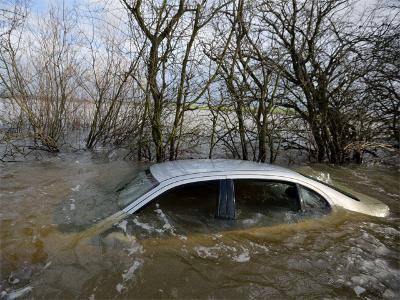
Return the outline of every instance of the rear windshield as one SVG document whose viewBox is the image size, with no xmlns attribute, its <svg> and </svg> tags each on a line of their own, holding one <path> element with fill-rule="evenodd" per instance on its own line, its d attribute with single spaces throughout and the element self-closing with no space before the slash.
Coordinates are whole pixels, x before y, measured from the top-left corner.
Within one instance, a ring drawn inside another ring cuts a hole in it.
<svg viewBox="0 0 400 300">
<path fill-rule="evenodd" d="M 141 172 L 129 183 L 119 190 L 118 201 L 118 206 L 122 209 L 126 207 L 134 201 L 155 187 L 159 184 L 155 178 L 152 175 L 149 170 Z"/>
<path fill-rule="evenodd" d="M 310 176 L 306 175 L 302 173 L 299 173 L 302 175 L 310 179 L 322 184 L 331 188 L 353 199 L 354 200 L 359 201 L 361 200 L 352 194 L 344 190 L 332 185 L 322 181 Z"/>
</svg>

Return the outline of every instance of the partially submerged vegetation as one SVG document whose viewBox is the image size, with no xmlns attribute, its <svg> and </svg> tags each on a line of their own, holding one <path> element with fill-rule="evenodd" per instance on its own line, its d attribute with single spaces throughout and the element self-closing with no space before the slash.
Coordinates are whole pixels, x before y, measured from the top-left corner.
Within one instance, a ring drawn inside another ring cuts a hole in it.
<svg viewBox="0 0 400 300">
<path fill-rule="evenodd" d="M 306 153 L 310 161 L 343 163 L 353 160 L 361 162 L 364 153 L 393 152 L 397 156 L 400 139 L 399 114 L 400 56 L 400 6 L 389 1 L 363 8 L 352 0 L 265 0 L 139 1 L 123 0 L 114 4 L 88 4 L 77 8 L 54 4 L 44 15 L 38 16 L 31 12 L 27 0 L 1 0 L 0 50 L 1 160 L 6 161 L 35 149 L 57 152 L 68 147 L 90 149 L 127 149 L 129 157 L 140 160 L 174 160 L 188 154 L 213 158 L 217 153 L 241 159 L 274 162 L 283 149 L 296 149 Z"/>
</svg>

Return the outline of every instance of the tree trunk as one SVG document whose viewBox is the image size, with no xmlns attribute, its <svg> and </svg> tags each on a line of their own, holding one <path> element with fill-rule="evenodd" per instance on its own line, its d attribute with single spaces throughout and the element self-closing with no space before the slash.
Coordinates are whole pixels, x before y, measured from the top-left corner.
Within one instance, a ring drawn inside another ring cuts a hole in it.
<svg viewBox="0 0 400 300">
<path fill-rule="evenodd" d="M 161 163 L 164 159 L 164 150 L 162 130 L 161 120 L 162 108 L 163 108 L 162 97 L 157 84 L 157 72 L 158 54 L 158 50 L 159 44 L 157 40 L 153 40 L 150 54 L 148 70 L 148 78 L 150 90 L 154 102 L 152 118 L 151 117 L 152 136 L 153 142 L 155 146 L 156 154 L 156 161 Z"/>
<path fill-rule="evenodd" d="M 242 100 L 238 99 L 236 103 L 236 105 L 235 109 L 238 120 L 239 133 L 241 146 L 242 154 L 242 159 L 244 160 L 248 160 L 248 154 L 246 142 L 245 133 L 245 129 L 243 115 L 243 105 Z"/>
</svg>

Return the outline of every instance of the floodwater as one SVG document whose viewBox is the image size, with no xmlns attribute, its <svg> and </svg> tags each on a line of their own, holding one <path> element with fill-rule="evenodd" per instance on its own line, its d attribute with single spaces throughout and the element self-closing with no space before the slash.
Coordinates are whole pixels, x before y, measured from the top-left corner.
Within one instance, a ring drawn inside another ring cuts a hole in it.
<svg viewBox="0 0 400 300">
<path fill-rule="evenodd" d="M 184 212 L 174 209 L 161 200 L 113 226 L 99 230 L 90 230 L 90 226 L 115 211 L 116 191 L 147 166 L 131 162 L 106 160 L 87 153 L 75 154 L 60 154 L 45 161 L 1 164 L 0 173 L 0 299 L 30 298 L 49 299 L 208 298 L 244 298 L 254 299 L 275 298 L 312 299 L 355 298 L 374 299 L 379 298 L 398 299 L 400 295 L 400 211 L 399 170 L 393 167 L 379 166 L 361 166 L 339 167 L 316 165 L 293 168 L 326 180 L 333 180 L 381 200 L 391 208 L 391 215 L 384 219 L 340 210 L 321 216 L 297 218 L 285 213 L 269 225 L 259 221 L 266 215 L 244 212 L 237 222 L 215 221 L 206 206 L 189 208 Z M 199 189 L 194 193 L 207 198 L 213 194 L 213 186 Z M 191 197 L 181 191 L 179 197 Z"/>
</svg>

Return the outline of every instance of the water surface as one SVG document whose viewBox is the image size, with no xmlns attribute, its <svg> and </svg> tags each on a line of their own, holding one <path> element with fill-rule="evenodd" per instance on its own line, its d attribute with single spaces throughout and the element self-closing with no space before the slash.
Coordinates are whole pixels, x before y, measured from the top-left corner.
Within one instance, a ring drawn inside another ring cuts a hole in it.
<svg viewBox="0 0 400 300">
<path fill-rule="evenodd" d="M 392 209 L 389 218 L 377 218 L 340 210 L 323 217 L 293 219 L 286 215 L 282 216 L 286 224 L 272 224 L 257 223 L 257 216 L 242 218 L 242 225 L 213 221 L 213 216 L 206 213 L 196 218 L 200 211 L 207 212 L 207 206 L 192 211 L 192 215 L 176 211 L 161 201 L 101 232 L 94 231 L 83 235 L 93 223 L 116 210 L 116 191 L 147 166 L 126 161 L 112 161 L 94 157 L 88 153 L 55 156 L 47 161 L 2 164 L 0 172 L 0 290 L 2 299 L 21 297 L 41 299 L 186 298 L 293 298 L 387 298 L 397 299 L 400 294 L 400 247 L 400 210 L 399 173 L 398 169 L 382 166 L 361 166 L 339 167 L 321 165 L 303 166 L 297 169 L 325 180 L 333 180 L 385 202 Z M 212 194 L 212 188 L 197 193 Z"/>
</svg>

